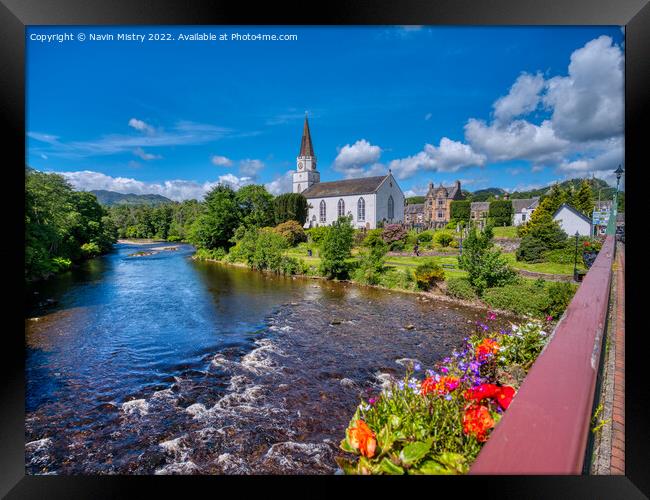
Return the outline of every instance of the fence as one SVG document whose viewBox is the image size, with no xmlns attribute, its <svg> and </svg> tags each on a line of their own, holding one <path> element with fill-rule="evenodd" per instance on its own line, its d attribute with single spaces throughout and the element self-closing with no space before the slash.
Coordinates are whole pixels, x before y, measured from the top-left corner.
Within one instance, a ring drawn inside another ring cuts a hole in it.
<svg viewBox="0 0 650 500">
<path fill-rule="evenodd" d="M 581 474 L 584 465 L 600 362 L 600 356 L 607 319 L 611 279 L 615 248 L 615 238 L 609 235 L 597 258 L 568 307 L 549 342 L 532 367 L 509 408 L 472 466 L 470 474 Z"/>
</svg>

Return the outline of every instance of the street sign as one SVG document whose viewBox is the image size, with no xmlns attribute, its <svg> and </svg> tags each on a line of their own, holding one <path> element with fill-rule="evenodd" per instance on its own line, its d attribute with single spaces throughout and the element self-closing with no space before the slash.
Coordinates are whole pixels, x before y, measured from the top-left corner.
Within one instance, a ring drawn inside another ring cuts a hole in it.
<svg viewBox="0 0 650 500">
<path fill-rule="evenodd" d="M 595 211 L 595 209 L 592 215 L 592 221 L 593 225 L 607 225 L 609 221 L 610 213 L 609 211 Z"/>
</svg>

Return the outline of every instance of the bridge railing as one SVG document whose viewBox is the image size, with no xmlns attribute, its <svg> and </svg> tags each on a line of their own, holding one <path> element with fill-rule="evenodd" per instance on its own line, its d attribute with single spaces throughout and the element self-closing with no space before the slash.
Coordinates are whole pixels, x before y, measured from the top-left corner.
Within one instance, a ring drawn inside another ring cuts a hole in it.
<svg viewBox="0 0 650 500">
<path fill-rule="evenodd" d="M 533 365 L 510 406 L 473 464 L 469 474 L 532 474 L 577 475 L 582 473 L 589 434 L 603 338 L 607 320 L 611 279 L 615 248 L 615 237 L 608 235 L 598 256 L 572 300 L 544 350 Z"/>
</svg>

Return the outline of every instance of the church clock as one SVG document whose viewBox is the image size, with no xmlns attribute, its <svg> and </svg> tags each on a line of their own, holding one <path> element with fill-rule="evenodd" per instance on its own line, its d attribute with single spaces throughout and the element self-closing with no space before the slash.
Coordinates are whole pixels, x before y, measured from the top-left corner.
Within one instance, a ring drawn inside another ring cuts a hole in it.
<svg viewBox="0 0 650 500">
<path fill-rule="evenodd" d="M 301 170 L 302 170 L 304 165 L 302 161 L 299 161 L 298 164 L 298 169 Z"/>
</svg>

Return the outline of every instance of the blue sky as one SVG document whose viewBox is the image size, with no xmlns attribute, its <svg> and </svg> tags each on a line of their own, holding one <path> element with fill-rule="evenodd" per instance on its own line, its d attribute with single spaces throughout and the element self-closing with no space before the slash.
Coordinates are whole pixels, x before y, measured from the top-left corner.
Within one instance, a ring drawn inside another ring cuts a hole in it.
<svg viewBox="0 0 650 500">
<path fill-rule="evenodd" d="M 595 175 L 612 182 L 610 172 L 623 162 L 623 30 L 619 27 L 217 27 L 55 27 L 30 27 L 27 32 L 27 164 L 40 170 L 63 173 L 78 189 L 109 189 L 122 192 L 157 193 L 176 199 L 199 197 L 217 182 L 227 182 L 237 187 L 250 182 L 263 183 L 275 194 L 290 189 L 290 171 L 295 168 L 305 110 L 309 112 L 311 131 L 322 181 L 393 172 L 406 194 L 422 194 L 429 182 L 449 184 L 459 178 L 467 190 L 496 186 L 511 190 L 540 186 L 559 179 Z M 297 40 L 279 41 L 247 40 L 181 41 L 178 35 L 197 33 L 255 33 L 297 35 Z M 90 41 L 91 34 L 170 33 L 174 41 Z M 70 32 L 72 40 L 60 42 L 46 36 Z"/>
</svg>

